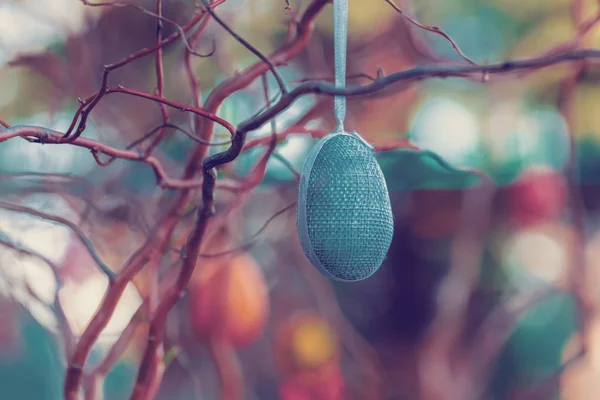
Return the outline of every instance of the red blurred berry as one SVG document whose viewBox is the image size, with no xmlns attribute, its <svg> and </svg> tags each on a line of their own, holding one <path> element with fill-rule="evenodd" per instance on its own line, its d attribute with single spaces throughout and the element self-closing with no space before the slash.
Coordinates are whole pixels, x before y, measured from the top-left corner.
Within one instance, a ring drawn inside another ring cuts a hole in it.
<svg viewBox="0 0 600 400">
<path fill-rule="evenodd" d="M 529 169 L 520 176 L 515 183 L 507 188 L 507 212 L 512 221 L 520 225 L 530 225 L 559 218 L 566 206 L 568 192 L 567 185 L 562 174 L 544 167 L 534 167 Z"/>
<path fill-rule="evenodd" d="M 343 376 L 338 366 L 329 364 L 324 366 L 318 370 L 304 372 L 300 372 L 292 377 L 285 380 L 280 386 L 280 395 L 283 400 L 339 400 L 343 398 L 344 386 L 344 381 Z"/>
</svg>

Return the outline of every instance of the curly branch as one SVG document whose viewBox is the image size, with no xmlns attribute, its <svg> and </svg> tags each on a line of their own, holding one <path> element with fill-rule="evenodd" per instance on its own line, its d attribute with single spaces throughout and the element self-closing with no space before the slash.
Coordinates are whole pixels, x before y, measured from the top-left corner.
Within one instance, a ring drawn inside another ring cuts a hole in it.
<svg viewBox="0 0 600 400">
<path fill-rule="evenodd" d="M 360 97 L 380 92 L 394 84 L 410 82 L 432 78 L 465 77 L 477 73 L 483 73 L 487 75 L 512 73 L 523 70 L 539 69 L 562 63 L 600 58 L 600 50 L 586 49 L 579 49 L 551 55 L 518 60 L 514 60 L 488 65 L 466 65 L 462 66 L 446 65 L 426 65 L 394 73 L 387 76 L 380 76 L 371 84 L 350 86 L 344 89 L 337 88 L 332 84 L 325 82 L 307 82 L 295 88 L 283 96 L 271 107 L 239 124 L 237 130 L 247 132 L 257 129 L 286 109 L 298 98 L 307 94 L 313 94 L 335 96 Z"/>
<path fill-rule="evenodd" d="M 203 181 L 191 180 L 183 180 L 169 177 L 164 168 L 157 158 L 139 153 L 135 151 L 122 150 L 114 148 L 105 144 L 91 139 L 83 138 L 78 138 L 68 143 L 71 145 L 86 148 L 90 150 L 100 165 L 107 165 L 108 163 L 103 161 L 98 158 L 98 154 L 104 154 L 113 158 L 117 158 L 126 160 L 143 162 L 149 165 L 153 169 L 158 183 L 161 187 L 173 189 L 192 188 L 200 187 Z M 15 126 L 15 127 L 0 131 L 0 143 L 9 139 L 16 137 L 22 137 L 34 142 L 45 144 L 65 144 L 61 133 L 47 128 L 35 126 L 23 126 Z"/>
</svg>

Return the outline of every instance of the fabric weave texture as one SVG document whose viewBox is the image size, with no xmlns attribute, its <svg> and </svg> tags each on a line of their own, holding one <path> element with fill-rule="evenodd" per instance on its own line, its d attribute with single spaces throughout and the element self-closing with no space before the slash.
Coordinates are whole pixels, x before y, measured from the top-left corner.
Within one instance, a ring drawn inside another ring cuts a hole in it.
<svg viewBox="0 0 600 400">
<path fill-rule="evenodd" d="M 308 181 L 306 196 L 306 221 L 308 233 L 313 252 L 321 266 L 338 279 L 354 281 L 364 279 L 372 275 L 381 265 L 391 244 L 394 229 L 393 216 L 388 192 L 383 174 L 371 150 L 355 137 L 347 135 L 335 135 L 325 143 L 314 160 Z M 307 257 L 312 258 L 304 249 Z"/>
</svg>

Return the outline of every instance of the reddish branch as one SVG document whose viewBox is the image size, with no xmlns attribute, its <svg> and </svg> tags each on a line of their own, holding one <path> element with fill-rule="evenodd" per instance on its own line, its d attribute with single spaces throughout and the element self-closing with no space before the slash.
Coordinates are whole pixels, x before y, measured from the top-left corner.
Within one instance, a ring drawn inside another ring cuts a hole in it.
<svg viewBox="0 0 600 400">
<path fill-rule="evenodd" d="M 200 108 L 200 101 L 201 97 L 198 79 L 193 71 L 191 54 L 189 51 L 185 51 L 184 62 L 189 81 L 192 94 L 192 103 L 195 107 Z M 195 46 L 200 36 L 208 24 L 209 20 L 208 16 L 203 19 L 199 27 L 190 39 L 191 46 Z M 197 116 L 195 116 L 195 127 L 199 125 L 199 120 Z"/>
<path fill-rule="evenodd" d="M 200 108 L 201 104 L 201 96 L 199 84 L 197 77 L 192 67 L 192 59 L 191 57 L 192 53 L 186 49 L 184 57 L 184 63 L 190 86 L 192 93 L 192 100 L 193 104 L 196 108 Z M 198 28 L 190 39 L 190 44 L 194 49 L 201 35 L 207 27 L 210 20 L 210 14 L 207 14 L 200 24 Z M 200 125 L 199 117 L 195 116 L 193 125 L 194 129 Z M 216 46 L 213 38 L 213 48 L 210 54 L 214 53 Z M 211 4 L 215 4 L 213 0 Z"/>
<path fill-rule="evenodd" d="M 102 165 L 107 165 L 97 157 L 100 153 L 115 158 L 127 160 L 144 162 L 152 168 L 155 174 L 158 183 L 161 187 L 175 189 L 194 188 L 202 186 L 202 181 L 188 179 L 184 180 L 169 177 L 158 159 L 152 156 L 147 156 L 135 151 L 117 149 L 103 143 L 91 139 L 81 138 L 72 141 L 68 144 L 89 149 L 96 158 L 97 162 Z M 22 137 L 41 144 L 64 144 L 62 133 L 46 128 L 33 126 L 16 126 L 0 132 L 0 143 L 9 139 L 16 137 Z"/>
<path fill-rule="evenodd" d="M 131 2 L 121 2 L 119 1 L 111 2 L 91 3 L 86 0 L 81 0 L 84 5 L 92 7 L 113 7 L 132 8 L 142 12 L 143 13 L 157 19 L 159 23 L 166 22 L 174 26 L 177 30 L 182 41 L 187 49 L 193 54 L 199 57 L 206 57 L 202 54 L 196 53 L 190 45 L 185 35 L 186 30 L 176 22 L 163 16 L 161 12 L 157 13 L 153 13 L 142 6 Z M 225 1 L 225 0 L 213 1 L 213 7 Z"/>
<path fill-rule="evenodd" d="M 186 243 L 186 250 L 182 257 L 183 265 L 175 285 L 171 286 L 161 301 L 154 315 L 149 329 L 148 340 L 141 365 L 139 369 L 137 381 L 131 399 L 145 399 L 153 384 L 159 367 L 157 353 L 163 342 L 164 326 L 168 313 L 185 290 L 192 276 L 200 251 L 200 245 L 208 224 L 209 218 L 214 214 L 214 199 L 213 195 L 216 177 L 212 169 L 207 169 L 204 176 L 203 195 L 204 205 L 198 210 L 198 219 Z"/>
<path fill-rule="evenodd" d="M 158 96 L 126 88 L 120 85 L 118 87 L 105 89 L 104 93 L 105 95 L 113 93 L 122 93 L 137 97 L 144 98 L 176 109 L 180 111 L 190 112 L 197 115 L 208 119 L 219 124 L 228 130 L 233 136 L 235 129 L 233 125 L 227 121 L 219 117 L 213 113 L 208 112 L 200 108 L 183 104 Z M 68 140 L 73 140 L 72 135 Z"/>
<path fill-rule="evenodd" d="M 129 345 L 142 321 L 144 314 L 147 314 L 147 304 L 145 301 L 122 332 L 116 342 L 110 349 L 104 359 L 86 375 L 84 386 L 85 400 L 95 400 L 98 386 L 102 384 L 102 380 L 114 365 L 121 357 Z"/>
<path fill-rule="evenodd" d="M 133 278 L 153 257 L 157 257 L 166 251 L 166 245 L 178 221 L 176 215 L 168 215 L 160 221 L 158 230 L 154 231 L 144 244 L 126 261 L 114 280 L 109 286 L 100 306 L 90 321 L 77 344 L 67 368 L 64 388 L 65 400 L 77 400 L 82 377 L 84 364 L 93 345 L 102 331 L 106 326 L 112 316 L 121 297 L 127 285 Z M 187 204 L 188 196 L 180 196 L 178 202 Z M 180 193 L 190 193 L 186 189 Z"/>
<path fill-rule="evenodd" d="M 313 0 L 308 6 L 296 28 L 296 37 L 291 42 L 287 43 L 282 47 L 269 56 L 272 64 L 276 66 L 284 64 L 298 56 L 306 45 L 314 29 L 314 21 L 319 14 L 329 1 L 325 0 Z M 270 70 L 269 65 L 261 61 L 256 63 L 218 85 L 209 95 L 205 103 L 204 109 L 211 113 L 215 113 L 227 97 L 234 93 L 247 87 L 263 74 Z M 199 163 L 197 160 L 203 160 L 207 155 L 206 149 L 197 147 L 196 151 L 188 165 L 187 172 L 192 175 L 199 169 Z M 211 121 L 202 121 L 204 122 L 200 136 L 204 139 L 212 137 L 214 125 Z M 243 136 L 250 130 L 238 130 L 239 134 Z M 245 138 L 241 138 L 242 143 Z"/>
<path fill-rule="evenodd" d="M 298 98 L 306 94 L 335 95 L 343 95 L 355 97 L 377 93 L 399 82 L 415 81 L 435 77 L 464 77 L 476 73 L 497 74 L 542 68 L 565 62 L 600 58 L 600 51 L 583 49 L 546 56 L 487 65 L 467 66 L 449 66 L 445 65 L 423 66 L 399 72 L 386 76 L 380 76 L 371 84 L 351 86 L 341 90 L 326 82 L 308 82 L 298 86 L 283 96 L 274 104 L 259 114 L 241 123 L 237 129 L 238 135 L 244 136 L 243 141 L 247 132 L 257 129 L 286 109 Z M 104 93 L 124 93 L 162 103 L 182 111 L 187 111 L 209 119 L 205 124 L 200 140 L 207 142 L 212 136 L 213 121 L 220 124 L 233 134 L 235 129 L 231 124 L 215 115 L 219 105 L 228 95 L 225 90 L 237 91 L 244 88 L 268 69 L 265 63 L 256 63 L 241 74 L 222 83 L 209 95 L 204 109 L 181 104 L 156 96 L 121 87 L 108 89 Z M 162 185 L 171 188 L 191 188 L 200 186 L 201 181 L 192 181 L 188 178 L 178 180 L 167 177 L 159 162 L 154 158 L 141 156 L 135 152 L 118 150 L 88 139 L 80 139 L 76 144 L 113 157 L 146 162 L 151 165 Z M 0 132 L 0 142 L 16 136 L 28 136 L 31 130 L 31 136 L 37 136 L 42 143 L 61 143 L 54 135 L 56 132 L 37 127 L 17 127 Z M 187 167 L 186 175 L 193 176 L 198 167 L 197 163 L 206 155 L 207 148 L 202 146 L 197 148 L 191 163 Z M 291 57 L 296 55 L 298 41 L 305 42 L 304 35 L 287 46 L 288 54 L 282 50 L 275 53 L 273 58 L 282 62 L 280 54 L 287 54 Z M 67 140 L 74 141 L 73 135 Z M 299 25 L 298 31 L 302 32 Z M 29 132 L 24 134 L 24 130 Z"/>
<path fill-rule="evenodd" d="M 152 47 L 140 50 L 121 60 L 115 63 L 105 66 L 100 90 L 95 94 L 80 102 L 80 106 L 76 112 L 70 126 L 65 134 L 65 138 L 69 140 L 74 140 L 82 134 L 86 127 L 87 119 L 89 114 L 107 92 L 108 88 L 108 80 L 110 72 L 130 63 L 135 60 L 150 54 L 172 43 L 180 38 L 184 38 L 186 33 L 196 25 L 205 15 L 206 11 L 197 14 L 189 23 L 177 30 L 179 31 L 172 34 L 164 40 Z M 226 0 L 216 0 L 211 7 L 215 7 L 223 3 Z M 78 127 L 75 129 L 76 123 Z"/>
<path fill-rule="evenodd" d="M 219 165 L 233 160 L 241 149 L 241 141 L 235 139 L 240 137 L 235 135 L 232 147 L 237 154 L 225 152 L 208 158 L 203 162 L 204 176 L 203 189 L 202 193 L 203 201 L 202 207 L 198 209 L 198 219 L 186 243 L 182 256 L 183 264 L 175 286 L 170 286 L 153 316 L 148 335 L 148 341 L 134 390 L 131 399 L 146 399 L 156 384 L 157 376 L 160 372 L 159 368 L 162 361 L 160 357 L 160 351 L 164 338 L 164 326 L 168 314 L 186 288 L 192 276 L 197 260 L 201 257 L 200 246 L 210 219 L 214 214 L 214 191 L 216 180 L 214 169 Z M 267 157 L 262 158 L 254 169 L 264 176 Z M 256 186 L 262 179 L 251 179 L 250 184 Z M 273 151 L 275 147 L 273 143 L 269 151 Z M 245 186 L 240 190 L 247 190 Z"/>
<path fill-rule="evenodd" d="M 163 50 L 162 48 L 158 48 L 156 52 L 155 62 L 156 80 L 157 81 L 156 96 L 162 98 L 164 91 Z M 155 139 L 146 150 L 145 154 L 150 155 L 155 147 L 160 144 L 166 134 L 167 130 L 165 129 L 161 129 Z M 162 124 L 168 124 L 169 116 L 165 103 L 159 103 L 162 117 Z M 162 20 L 158 17 L 157 22 L 157 46 L 162 42 Z M 157 15 L 162 18 L 162 0 L 157 0 Z"/>
<path fill-rule="evenodd" d="M 83 333 L 76 347 L 68 367 L 65 380 L 64 391 L 66 400 L 76 400 L 80 388 L 84 364 L 93 345 L 113 314 L 115 309 L 126 286 L 150 259 L 166 253 L 169 248 L 169 240 L 179 220 L 178 216 L 182 214 L 190 199 L 191 191 L 184 189 L 179 191 L 169 210 L 159 222 L 156 229 L 144 244 L 126 262 L 108 289 L 97 311 L 92 318 L 87 328 Z M 198 220 L 189 238 L 184 259 L 184 265 L 175 285 L 172 286 L 159 305 L 153 318 L 149 333 L 148 344 L 140 370 L 134 396 L 145 396 L 151 389 L 150 385 L 156 385 L 156 377 L 159 371 L 156 353 L 162 343 L 163 328 L 168 312 L 184 290 L 192 274 L 199 251 L 199 247 L 209 218 L 213 211 L 213 193 L 215 186 L 215 177 L 211 167 L 204 173 L 203 188 L 204 205 L 200 210 Z M 185 168 L 184 181 L 194 177 L 189 168 Z"/>
<path fill-rule="evenodd" d="M 214 168 L 236 158 L 242 149 L 245 135 L 245 131 L 238 131 L 233 138 L 231 148 L 225 152 L 204 160 L 203 204 L 198 213 L 198 220 L 189 238 L 183 257 L 183 266 L 176 282 L 166 293 L 153 316 L 148 339 L 133 398 L 144 398 L 156 383 L 159 359 L 157 353 L 163 342 L 163 329 L 167 314 L 187 286 L 199 255 L 199 248 L 209 220 L 213 213 L 213 194 L 215 187 Z M 101 305 L 81 337 L 74 351 L 68 367 L 65 382 L 65 399 L 75 399 L 78 394 L 84 365 L 90 350 L 112 315 L 127 284 L 151 259 L 160 257 L 167 249 L 168 241 L 178 221 L 177 217 L 186 206 L 190 198 L 190 190 L 181 190 L 172 207 L 143 246 L 134 253 L 110 283 Z M 116 92 L 128 93 L 199 114 L 213 120 L 205 127 L 204 136 L 211 136 L 215 112 L 222 101 L 232 93 L 245 87 L 265 71 L 266 63 L 258 63 L 241 74 L 227 81 L 214 91 L 207 107 L 208 115 L 196 108 L 177 105 L 162 98 L 121 88 L 113 89 L 108 88 L 108 76 L 111 71 L 167 45 L 179 37 L 175 34 L 154 47 L 140 51 L 119 62 L 105 67 L 101 88 L 97 94 L 83 101 L 65 137 L 70 141 L 116 157 L 135 159 L 130 153 L 110 148 L 79 137 L 85 128 L 87 117 L 93 108 L 105 94 Z M 298 27 L 296 39 L 272 56 L 277 64 L 282 64 L 295 57 L 305 45 L 312 30 L 312 22 L 327 1 L 314 1 L 309 7 Z M 43 143 L 60 142 L 57 133 L 36 127 L 20 127 L 2 132 L 2 139 L 19 136 L 34 138 Z M 189 182 L 198 168 L 198 161 L 207 153 L 202 145 L 196 151 L 201 157 L 194 156 L 188 164 L 183 181 Z M 183 29 L 190 29 L 201 19 L 199 14 Z M 71 135 L 78 118 L 79 123 L 75 132 Z M 152 165 L 159 170 L 159 165 Z"/>
<path fill-rule="evenodd" d="M 92 400 L 96 398 L 95 394 L 95 390 L 102 378 L 108 374 L 110 370 L 118 361 L 129 346 L 141 324 L 148 321 L 150 316 L 149 299 L 146 298 L 131 319 L 117 340 L 112 346 L 103 359 L 91 370 L 86 374 L 85 393 L 86 400 Z M 159 290 L 161 294 L 165 292 L 167 288 L 173 284 L 178 270 L 177 265 L 171 265 L 169 268 L 170 273 L 161 282 Z"/>
<path fill-rule="evenodd" d="M 177 283 L 167 295 L 161 301 L 151 323 L 147 345 L 131 399 L 145 399 L 158 371 L 157 351 L 163 341 L 164 329 L 167 314 L 181 296 L 192 276 L 200 250 L 200 245 L 209 220 L 214 212 L 215 167 L 233 161 L 242 150 L 246 131 L 238 130 L 232 139 L 231 147 L 224 152 L 205 158 L 206 152 L 205 147 L 197 147 L 186 168 L 185 177 L 190 177 L 194 175 L 198 167 L 197 160 L 201 159 L 204 176 L 203 188 L 202 192 L 203 204 L 198 213 L 198 219 L 186 245 L 183 260 L 183 265 Z M 307 42 L 313 29 L 313 21 L 326 4 L 327 0 L 314 0 L 308 7 L 298 27 L 297 38 L 282 50 L 275 53 L 271 58 L 274 65 L 286 62 L 298 55 Z M 225 81 L 210 93 L 205 106 L 209 112 L 214 113 L 225 98 L 248 85 L 270 68 L 266 63 L 262 62 L 253 65 L 238 75 Z M 202 138 L 212 137 L 212 131 L 213 125 L 205 120 L 205 124 Z"/>
<path fill-rule="evenodd" d="M 131 399 L 142 399 L 146 398 L 158 369 L 157 351 L 163 340 L 164 328 L 167 314 L 186 288 L 192 275 L 199 253 L 201 241 L 209 219 L 213 214 L 213 195 L 215 183 L 214 167 L 229 162 L 236 158 L 242 149 L 245 136 L 245 132 L 237 131 L 233 138 L 231 147 L 227 151 L 204 159 L 205 149 L 198 147 L 186 170 L 186 175 L 193 175 L 197 167 L 196 160 L 198 156 L 203 160 L 204 181 L 203 190 L 203 205 L 198 212 L 198 220 L 187 242 L 183 259 L 183 266 L 177 283 L 172 290 L 161 302 L 153 318 L 149 334 L 148 342 Z M 264 62 L 251 67 L 239 75 L 224 82 L 212 92 L 207 101 L 206 109 L 214 113 L 222 101 L 232 93 L 248 85 L 268 69 L 268 65 Z M 325 1 L 316 1 L 312 4 L 320 4 L 313 14 L 311 18 L 307 20 L 312 29 L 312 18 L 316 17 L 320 9 L 325 5 Z M 203 138 L 212 137 L 212 126 L 209 122 L 205 129 Z M 298 53 L 288 53 L 290 60 Z M 305 45 L 308 36 L 302 41 Z"/>
</svg>

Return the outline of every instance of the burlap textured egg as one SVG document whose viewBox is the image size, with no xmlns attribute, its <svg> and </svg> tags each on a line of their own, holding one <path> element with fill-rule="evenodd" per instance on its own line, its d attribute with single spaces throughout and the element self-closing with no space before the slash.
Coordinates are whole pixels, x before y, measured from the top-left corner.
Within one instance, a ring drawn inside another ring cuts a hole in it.
<svg viewBox="0 0 600 400">
<path fill-rule="evenodd" d="M 393 216 L 385 179 L 370 147 L 357 135 L 349 133 L 332 133 L 320 140 L 310 154 L 303 167 L 300 183 L 297 213 L 297 226 L 301 244 L 305 254 L 311 262 L 322 274 L 331 279 L 343 281 L 358 281 L 369 277 L 380 267 L 390 246 L 393 235 Z"/>
</svg>

